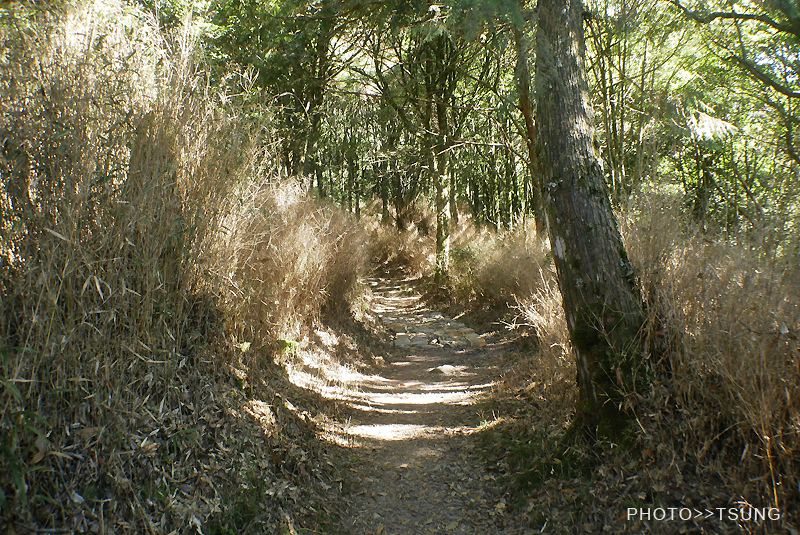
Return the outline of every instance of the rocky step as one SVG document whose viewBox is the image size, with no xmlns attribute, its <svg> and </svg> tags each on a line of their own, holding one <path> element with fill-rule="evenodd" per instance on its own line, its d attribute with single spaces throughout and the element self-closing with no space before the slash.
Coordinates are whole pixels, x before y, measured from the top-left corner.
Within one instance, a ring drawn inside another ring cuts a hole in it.
<svg viewBox="0 0 800 535">
<path fill-rule="evenodd" d="M 383 318 L 388 328 L 395 333 L 394 342 L 395 347 L 405 347 L 424 346 L 436 344 L 447 345 L 458 347 L 482 347 L 486 345 L 485 340 L 472 329 L 458 322 L 440 316 L 433 321 L 417 321 L 413 318 L 407 323 L 400 318 L 393 317 Z"/>
</svg>

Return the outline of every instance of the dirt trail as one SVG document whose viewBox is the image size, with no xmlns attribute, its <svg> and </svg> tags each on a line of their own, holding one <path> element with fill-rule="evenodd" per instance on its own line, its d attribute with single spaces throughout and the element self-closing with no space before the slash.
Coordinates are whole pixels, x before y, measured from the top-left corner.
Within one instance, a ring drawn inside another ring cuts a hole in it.
<svg viewBox="0 0 800 535">
<path fill-rule="evenodd" d="M 371 283 L 374 294 L 371 308 L 396 335 L 393 354 L 388 356 L 380 374 L 363 378 L 358 387 L 358 395 L 351 398 L 352 416 L 342 427 L 354 445 L 352 468 L 356 489 L 349 512 L 343 520 L 345 529 L 354 534 L 384 535 L 445 534 L 525 534 L 533 531 L 522 526 L 509 514 L 505 496 L 498 488 L 494 475 L 483 468 L 473 454 L 474 438 L 470 435 L 480 423 L 474 403 L 489 392 L 500 371 L 496 365 L 501 348 L 495 347 L 496 340 L 484 340 L 462 324 L 421 306 L 419 297 L 399 283 L 375 278 Z"/>
</svg>

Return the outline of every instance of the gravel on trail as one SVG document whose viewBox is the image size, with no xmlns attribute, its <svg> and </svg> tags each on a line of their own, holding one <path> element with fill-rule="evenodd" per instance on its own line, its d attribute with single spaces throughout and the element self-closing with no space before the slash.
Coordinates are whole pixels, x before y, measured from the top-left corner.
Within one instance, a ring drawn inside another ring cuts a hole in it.
<svg viewBox="0 0 800 535">
<path fill-rule="evenodd" d="M 356 386 L 357 395 L 352 396 L 349 421 L 340 422 L 341 430 L 352 445 L 351 477 L 355 483 L 349 510 L 343 520 L 343 528 L 354 535 L 475 534 L 487 535 L 535 533 L 522 522 L 520 513 L 510 510 L 507 496 L 500 487 L 495 474 L 486 469 L 474 453 L 475 432 L 482 423 L 476 403 L 490 393 L 501 372 L 498 364 L 503 350 L 497 339 L 479 335 L 465 325 L 424 306 L 419 296 L 398 282 L 373 278 L 371 309 L 393 334 L 393 348 L 379 374 L 366 377 Z"/>
</svg>

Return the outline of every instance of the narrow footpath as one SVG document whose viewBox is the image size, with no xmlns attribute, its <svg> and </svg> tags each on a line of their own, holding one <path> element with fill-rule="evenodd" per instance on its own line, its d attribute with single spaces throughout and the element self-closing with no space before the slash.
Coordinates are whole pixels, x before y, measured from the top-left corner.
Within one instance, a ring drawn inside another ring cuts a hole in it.
<svg viewBox="0 0 800 535">
<path fill-rule="evenodd" d="M 483 423 L 475 403 L 490 392 L 501 371 L 497 365 L 502 350 L 497 340 L 480 336 L 463 324 L 422 306 L 420 298 L 401 283 L 373 278 L 371 311 L 378 315 L 393 335 L 393 351 L 378 375 L 364 376 L 353 391 L 349 421 L 341 422 L 342 430 L 352 443 L 353 464 L 350 469 L 356 486 L 349 513 L 343 519 L 344 529 L 355 535 L 474 534 L 489 535 L 534 533 L 515 519 L 494 474 L 484 469 L 474 453 L 474 432 Z"/>
</svg>

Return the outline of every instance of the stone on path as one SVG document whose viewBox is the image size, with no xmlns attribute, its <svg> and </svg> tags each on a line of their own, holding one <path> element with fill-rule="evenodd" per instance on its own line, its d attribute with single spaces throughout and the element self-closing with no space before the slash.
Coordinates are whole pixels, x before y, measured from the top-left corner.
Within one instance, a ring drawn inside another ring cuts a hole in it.
<svg viewBox="0 0 800 535">
<path fill-rule="evenodd" d="M 482 338 L 473 332 L 472 334 L 467 334 L 463 337 L 469 342 L 472 347 L 482 347 L 486 346 L 486 341 Z"/>
<path fill-rule="evenodd" d="M 412 336 L 411 343 L 414 346 L 423 346 L 428 345 L 428 337 L 423 333 L 417 333 Z"/>
<path fill-rule="evenodd" d="M 412 343 L 410 336 L 406 333 L 398 333 L 395 338 L 395 345 L 398 347 L 411 347 Z"/>
<path fill-rule="evenodd" d="M 429 372 L 432 373 L 438 373 L 449 376 L 455 374 L 458 370 L 457 368 L 451 365 L 446 364 L 431 369 Z"/>
<path fill-rule="evenodd" d="M 486 342 L 473 329 L 466 326 L 462 323 L 448 318 L 439 313 L 424 312 L 412 314 L 383 314 L 383 319 L 389 329 L 396 333 L 394 343 L 397 348 L 423 347 L 434 343 L 454 347 L 467 347 L 480 348 L 486 346 Z"/>
</svg>

